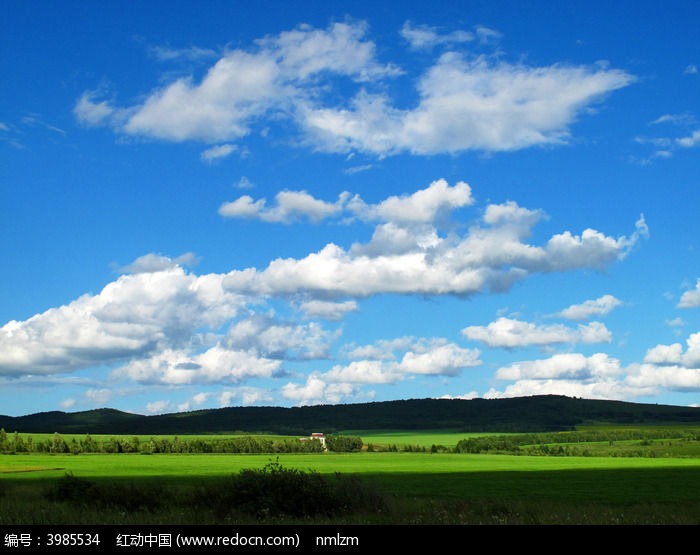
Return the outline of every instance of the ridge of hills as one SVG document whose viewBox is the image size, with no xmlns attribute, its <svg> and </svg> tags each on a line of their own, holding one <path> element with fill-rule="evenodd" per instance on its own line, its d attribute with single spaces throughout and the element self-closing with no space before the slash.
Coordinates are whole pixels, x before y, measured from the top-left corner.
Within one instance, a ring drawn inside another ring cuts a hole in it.
<svg viewBox="0 0 700 555">
<path fill-rule="evenodd" d="M 242 432 L 305 435 L 315 431 L 334 433 L 346 430 L 406 430 L 451 429 L 466 432 L 535 432 L 572 430 L 578 425 L 590 423 L 629 424 L 700 424 L 700 407 L 689 407 L 577 398 L 555 395 L 538 395 L 503 399 L 412 399 L 351 404 L 319 405 L 296 407 L 231 407 L 147 416 L 106 408 L 70 413 L 58 411 L 44 412 L 16 417 L 0 415 L 0 427 L 7 432 L 38 433 L 68 433 L 158 435 L 218 434 Z"/>
</svg>

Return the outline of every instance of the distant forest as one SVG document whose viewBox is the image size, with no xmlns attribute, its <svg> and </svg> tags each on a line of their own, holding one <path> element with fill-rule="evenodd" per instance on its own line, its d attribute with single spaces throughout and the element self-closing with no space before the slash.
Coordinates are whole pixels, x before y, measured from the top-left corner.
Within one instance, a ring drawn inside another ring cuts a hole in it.
<svg viewBox="0 0 700 555">
<path fill-rule="evenodd" d="M 0 427 L 10 433 L 17 431 L 24 433 L 125 434 L 231 434 L 236 432 L 305 435 L 314 432 L 334 433 L 350 430 L 409 430 L 448 429 L 466 432 L 539 432 L 572 430 L 578 425 L 589 423 L 635 424 L 700 424 L 700 408 L 575 398 L 551 395 L 503 399 L 474 399 L 470 400 L 416 399 L 353 404 L 321 405 L 289 408 L 277 407 L 236 407 L 147 416 L 106 409 L 69 413 L 59 411 L 39 413 L 20 417 L 0 416 Z"/>
</svg>

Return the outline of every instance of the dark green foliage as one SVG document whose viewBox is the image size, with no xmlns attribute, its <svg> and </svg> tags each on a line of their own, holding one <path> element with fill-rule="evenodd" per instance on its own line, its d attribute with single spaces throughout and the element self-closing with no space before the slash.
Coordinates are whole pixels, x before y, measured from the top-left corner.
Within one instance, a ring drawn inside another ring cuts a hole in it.
<svg viewBox="0 0 700 555">
<path fill-rule="evenodd" d="M 672 439 L 686 441 L 700 441 L 700 432 L 675 428 L 649 428 L 644 430 L 628 429 L 609 429 L 546 433 L 477 437 L 460 440 L 454 449 L 457 453 L 487 453 L 566 456 L 588 456 L 593 453 L 585 448 L 586 443 L 595 442 L 606 442 L 613 447 L 617 441 L 640 440 L 639 446 L 654 446 L 653 439 Z M 627 456 L 656 456 L 653 451 L 628 451 Z"/>
<path fill-rule="evenodd" d="M 572 398 L 552 395 L 504 399 L 420 399 L 354 404 L 309 406 L 288 408 L 276 407 L 234 407 L 152 416 L 135 415 L 108 409 L 75 413 L 53 412 L 18 417 L 0 416 L 0 426 L 8 430 L 20 430 L 25 433 L 34 432 L 125 434 L 195 434 L 225 432 L 236 430 L 306 436 L 312 430 L 321 430 L 327 433 L 350 429 L 395 429 L 408 430 L 431 429 L 457 429 L 467 432 L 535 432 L 571 430 L 584 422 L 635 423 L 700 423 L 700 408 Z"/>
<path fill-rule="evenodd" d="M 106 441 L 97 441 L 88 434 L 78 442 L 74 437 L 68 444 L 60 434 L 55 433 L 46 441 L 34 441 L 31 436 L 26 439 L 16 431 L 12 440 L 3 439 L 2 430 L 0 430 L 0 453 L 32 452 L 37 453 L 70 453 L 74 454 L 89 453 L 108 453 L 112 454 L 131 453 L 153 454 L 158 453 L 180 454 L 185 453 L 227 453 L 232 454 L 249 453 L 307 453 L 322 452 L 322 447 L 319 441 L 300 441 L 296 438 L 284 439 L 272 439 L 261 437 L 246 436 L 220 439 L 214 436 L 210 438 L 179 438 L 159 437 L 145 440 L 136 436 L 129 438 L 112 437 Z M 357 438 L 353 440 L 353 448 L 348 450 L 359 450 L 362 445 L 361 439 Z M 354 448 L 359 440 L 359 447 Z"/>
<path fill-rule="evenodd" d="M 259 520 L 274 519 L 331 517 L 363 510 L 378 511 L 387 508 L 384 496 L 363 484 L 357 477 L 347 477 L 337 474 L 332 477 L 326 477 L 314 471 L 305 472 L 299 469 L 285 467 L 277 462 L 271 462 L 259 469 L 245 469 L 229 479 L 227 483 L 201 489 L 198 493 L 194 503 L 203 505 L 214 510 L 218 519 L 237 512 L 248 514 Z"/>
<path fill-rule="evenodd" d="M 358 436 L 330 435 L 326 437 L 326 445 L 329 451 L 338 452 L 356 452 L 361 450 L 363 445 L 362 439 Z"/>
</svg>

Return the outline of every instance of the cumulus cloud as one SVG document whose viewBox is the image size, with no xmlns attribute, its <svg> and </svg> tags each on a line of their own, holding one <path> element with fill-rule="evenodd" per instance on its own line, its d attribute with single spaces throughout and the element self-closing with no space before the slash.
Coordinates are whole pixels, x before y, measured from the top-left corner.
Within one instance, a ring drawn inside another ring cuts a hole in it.
<svg viewBox="0 0 700 555">
<path fill-rule="evenodd" d="M 283 223 L 289 223 L 305 218 L 312 222 L 317 223 L 322 220 L 338 214 L 343 208 L 348 199 L 349 193 L 341 193 L 335 203 L 331 203 L 319 200 L 304 191 L 280 191 L 275 197 L 275 205 L 268 208 L 266 199 L 253 200 L 249 195 L 244 195 L 233 201 L 225 203 L 219 208 L 219 214 L 225 217 L 259 219 L 266 222 Z"/>
<path fill-rule="evenodd" d="M 290 382 L 281 392 L 285 399 L 299 403 L 327 402 L 359 395 L 363 386 L 434 376 L 452 377 L 482 364 L 480 352 L 440 339 L 401 337 L 365 345 L 351 344 L 337 350 L 343 362 L 333 359 L 333 347 L 342 332 L 312 320 L 319 317 L 334 323 L 357 309 L 360 298 L 386 293 L 463 296 L 501 290 L 536 273 L 603 267 L 626 256 L 647 229 L 642 217 L 631 235 L 614 238 L 592 229 L 577 235 L 567 231 L 537 244 L 530 240 L 535 225 L 546 215 L 539 210 L 522 207 L 513 201 L 490 205 L 467 217 L 469 227 L 452 220 L 457 212 L 474 204 L 470 186 L 460 181 L 454 187 L 439 179 L 423 189 L 370 203 L 348 193 L 331 203 L 304 196 L 278 196 L 272 206 L 258 205 L 257 216 L 279 224 L 297 218 L 345 218 L 376 226 L 371 240 L 344 248 L 332 243 L 304 257 L 273 260 L 265 269 L 234 269 L 226 274 L 195 275 L 184 268 L 197 260 L 190 252 L 176 258 L 150 253 L 121 268 L 122 274 L 96 294 L 85 295 L 64 306 L 52 308 L 23 321 L 11 321 L 0 328 L 0 376 L 7 380 L 29 376 L 43 377 L 97 368 L 112 379 L 172 387 L 223 385 L 240 395 L 234 399 L 249 405 L 269 398 L 269 389 L 242 389 L 261 380 L 277 380 L 292 375 L 285 363 L 326 364 L 305 382 Z M 485 327 L 473 326 L 464 335 L 492 346 L 516 346 L 608 342 L 611 334 L 602 323 L 592 322 L 575 327 L 539 325 L 503 318 Z M 680 361 L 689 365 L 696 352 L 694 337 Z M 278 307 L 307 318 L 292 322 Z M 517 369 L 529 381 L 536 371 L 524 366 Z M 579 373 L 594 372 L 594 358 Z M 188 408 L 198 401 L 193 398 L 186 401 Z M 95 391 L 106 387 L 90 385 Z"/>
<path fill-rule="evenodd" d="M 540 211 L 523 208 L 511 201 L 504 204 L 488 206 L 480 223 L 473 225 L 463 237 L 453 233 L 443 236 L 439 234 L 441 222 L 450 211 L 472 202 L 470 187 L 461 182 L 451 188 L 440 179 L 423 190 L 406 197 L 393 197 L 375 205 L 367 205 L 357 197 L 348 201 L 348 210 L 364 218 L 389 220 L 378 225 L 371 241 L 366 244 L 355 244 L 347 251 L 333 242 L 301 259 L 275 259 L 263 271 L 252 268 L 231 271 L 225 278 L 225 286 L 232 291 L 269 295 L 290 295 L 304 292 L 318 298 L 363 297 L 383 293 L 443 295 L 469 295 L 486 291 L 506 291 L 515 283 L 534 273 L 571 271 L 584 268 L 601 270 L 613 262 L 624 258 L 640 239 L 649 235 L 643 215 L 638 219 L 633 234 L 616 238 L 588 228 L 578 236 L 568 231 L 553 236 L 542 246 L 526 243 L 535 224 L 542 216 Z M 247 206 L 259 214 L 263 208 L 250 202 Z M 424 206 L 417 207 L 418 200 L 423 200 Z"/>
<path fill-rule="evenodd" d="M 189 252 L 174 258 L 154 253 L 150 253 L 139 257 L 129 264 L 118 268 L 121 273 L 126 273 L 135 274 L 156 272 L 175 268 L 178 266 L 186 266 L 190 267 L 195 266 L 198 262 L 198 257 L 193 253 Z"/>
<path fill-rule="evenodd" d="M 540 325 L 508 318 L 502 317 L 486 326 L 468 326 L 462 330 L 462 334 L 469 339 L 480 341 L 491 347 L 514 348 L 532 346 L 542 346 L 566 343 L 575 343 L 580 342 L 589 343 L 610 342 L 612 337 L 605 325 L 597 321 L 586 325 L 579 325 L 576 330 L 560 324 L 550 325 Z"/>
<path fill-rule="evenodd" d="M 333 23 L 323 30 L 306 25 L 256 40 L 252 46 L 226 51 L 198 81 L 192 76 L 180 77 L 144 95 L 144 102 L 120 108 L 94 91 L 86 91 L 77 101 L 73 111 L 78 120 L 88 125 L 110 125 L 117 133 L 178 142 L 195 140 L 213 144 L 228 143 L 243 138 L 258 126 L 267 129 L 281 121 L 294 123 L 301 134 L 300 144 L 331 152 L 364 152 L 380 157 L 405 152 L 422 155 L 468 151 L 508 151 L 535 146 L 567 143 L 570 133 L 569 127 L 595 102 L 634 81 L 634 77 L 625 71 L 600 67 L 557 64 L 543 67 L 507 63 L 500 57 L 469 57 L 453 52 L 445 52 L 424 72 L 416 76 L 418 103 L 410 108 L 398 108 L 386 92 L 387 80 L 405 72 L 394 64 L 378 62 L 376 44 L 368 38 L 369 28 L 365 22 Z M 406 22 L 400 31 L 411 47 L 425 49 L 437 45 L 448 46 L 475 40 L 485 44 L 500 35 L 495 31 L 479 25 L 473 32 L 459 31 L 443 34 L 431 27 Z M 158 50 L 156 55 L 173 61 L 212 52 L 193 48 L 186 50 Z M 336 85 L 338 76 L 348 84 L 341 88 Z M 215 157 L 222 155 L 221 149 L 209 152 Z"/>
<path fill-rule="evenodd" d="M 198 83 L 191 77 L 182 77 L 150 93 L 142 104 L 124 108 L 115 108 L 105 101 L 98 102 L 94 92 L 84 93 L 75 107 L 77 118 L 95 124 L 107 121 L 120 133 L 145 136 L 171 141 L 199 140 L 214 143 L 235 140 L 248 134 L 253 120 L 268 115 L 275 116 L 288 110 L 299 97 L 314 96 L 315 77 L 325 73 L 346 76 L 359 82 L 397 72 L 395 68 L 375 62 L 374 43 L 363 38 L 367 30 L 364 24 L 337 23 L 322 31 L 302 24 L 296 29 L 260 39 L 250 50 L 237 49 L 226 52 L 207 72 Z"/>
<path fill-rule="evenodd" d="M 252 349 L 268 358 L 293 360 L 298 359 L 320 359 L 327 358 L 332 341 L 336 338 L 336 334 L 325 330 L 317 323 L 298 324 L 289 322 L 280 322 L 268 316 L 259 314 L 239 321 L 230 327 L 224 343 L 229 348 L 250 350 Z"/>
<path fill-rule="evenodd" d="M 344 365 L 338 364 L 325 372 L 312 372 L 303 384 L 289 382 L 283 389 L 284 397 L 299 404 L 335 403 L 360 394 L 362 386 L 394 384 L 416 376 L 456 376 L 463 370 L 481 365 L 480 354 L 477 349 L 466 349 L 443 339 L 418 340 L 408 337 L 379 341 L 373 345 L 355 348 L 349 354 L 362 360 L 354 360 Z"/>
<path fill-rule="evenodd" d="M 162 414 L 172 410 L 172 406 L 170 401 L 164 400 L 161 400 L 152 402 L 146 404 L 146 412 L 152 414 Z"/>
<path fill-rule="evenodd" d="M 236 315 L 245 302 L 241 296 L 221 289 L 223 276 L 212 274 L 197 276 L 187 274 L 179 265 L 167 269 L 123 275 L 108 285 L 98 295 L 85 295 L 67 305 L 50 309 L 21 322 L 11 320 L 0 329 L 0 374 L 9 375 L 65 373 L 95 365 L 110 364 L 127 360 L 133 357 L 147 357 L 166 346 L 176 345 L 190 341 L 198 328 L 209 326 L 215 328 Z"/>
<path fill-rule="evenodd" d="M 571 320 L 577 320 L 575 321 L 585 320 L 593 316 L 605 316 L 615 308 L 623 303 L 612 295 L 604 295 L 596 299 L 584 301 L 583 303 L 572 305 L 558 313 L 558 316 Z"/>
<path fill-rule="evenodd" d="M 310 300 L 301 303 L 300 308 L 307 316 L 321 318 L 332 321 L 337 321 L 342 319 L 348 313 L 358 311 L 358 305 L 356 301 L 332 302 L 317 300 Z"/>
<path fill-rule="evenodd" d="M 660 391 L 695 392 L 700 391 L 700 333 L 694 333 L 687 338 L 685 347 L 679 343 L 667 345 L 660 344 L 648 350 L 642 363 L 634 363 L 622 368 L 620 361 L 604 353 L 597 353 L 588 357 L 578 353 L 557 354 L 547 359 L 520 362 L 499 368 L 496 374 L 497 379 L 515 382 L 501 391 L 492 389 L 483 396 L 489 398 L 544 394 L 557 394 L 590 398 L 613 399 L 629 399 L 647 395 L 657 395 Z"/>
<path fill-rule="evenodd" d="M 442 339 L 418 340 L 411 338 L 398 338 L 393 340 L 384 340 L 368 346 L 355 348 L 350 352 L 353 357 L 365 357 L 360 360 L 354 360 L 344 365 L 336 365 L 326 372 L 314 372 L 308 376 L 305 383 L 301 384 L 289 382 L 283 389 L 283 396 L 300 404 L 314 404 L 334 402 L 359 394 L 362 385 L 394 384 L 409 378 L 421 375 L 457 376 L 464 369 L 478 366 L 482 364 L 479 351 L 474 349 L 466 349 Z"/>
<path fill-rule="evenodd" d="M 633 365 L 630 369 L 627 379 L 627 383 L 634 387 L 652 391 L 656 393 L 661 389 L 673 391 L 686 392 L 692 391 L 696 392 L 700 391 L 700 365 L 689 367 L 677 365 L 666 365 L 660 366 L 656 364 L 646 364 Z"/>
<path fill-rule="evenodd" d="M 289 383 L 282 387 L 282 394 L 284 398 L 294 402 L 298 405 L 331 404 L 339 404 L 345 399 L 355 397 L 358 392 L 357 388 L 351 384 L 345 383 L 327 383 L 317 376 L 311 374 L 304 385 Z"/>
<path fill-rule="evenodd" d="M 692 308 L 700 306 L 700 279 L 697 279 L 695 288 L 687 291 L 683 293 L 678 303 L 678 308 Z"/>
<path fill-rule="evenodd" d="M 404 152 L 422 155 L 470 150 L 491 151 L 510 151 L 540 145 L 565 144 L 569 137 L 569 126 L 585 108 L 606 94 L 630 84 L 634 77 L 620 70 L 558 65 L 546 67 L 532 67 L 491 61 L 485 57 L 469 60 L 453 51 L 442 55 L 419 81 L 417 90 L 420 100 L 415 108 L 407 110 L 395 108 L 386 94 L 363 91 L 357 94 L 347 108 L 316 107 L 308 104 L 301 111 L 304 129 L 318 149 L 337 152 L 359 151 L 383 156 Z"/>
<path fill-rule="evenodd" d="M 499 369 L 495 375 L 499 379 L 513 381 L 525 379 L 575 379 L 584 380 L 594 378 L 614 377 L 620 374 L 621 370 L 619 361 L 610 357 L 604 353 L 598 353 L 588 357 L 578 353 L 565 353 L 554 355 L 550 358 L 532 361 L 519 362 Z"/>
<path fill-rule="evenodd" d="M 503 391 L 499 391 L 494 388 L 485 393 L 483 397 L 487 399 L 508 398 L 541 395 L 560 395 L 590 399 L 600 399 L 604 400 L 619 399 L 624 399 L 651 392 L 651 390 L 644 390 L 628 387 L 616 380 L 606 380 L 586 383 L 576 380 L 522 380 L 506 387 Z"/>
<path fill-rule="evenodd" d="M 169 349 L 163 350 L 147 358 L 141 358 L 128 363 L 112 372 L 112 378 L 129 379 L 143 384 L 182 385 L 216 383 L 239 383 L 250 378 L 270 378 L 281 368 L 281 361 L 260 357 L 256 352 L 229 349 L 217 344 L 213 347 L 199 354 L 194 355 L 188 350 L 183 349 L 179 350 Z"/>
<path fill-rule="evenodd" d="M 242 386 L 234 389 L 229 389 L 225 390 L 219 394 L 218 399 L 219 406 L 224 407 L 231 406 L 235 401 L 244 406 L 254 405 L 260 403 L 269 403 L 274 400 L 269 390 L 259 388 L 246 386 Z"/>
<path fill-rule="evenodd" d="M 556 354 L 547 359 L 519 362 L 500 368 L 495 376 L 499 379 L 516 382 L 509 385 L 502 391 L 493 388 L 484 394 L 484 398 L 501 398 L 540 395 L 561 395 L 599 399 L 624 399 L 650 393 L 652 389 L 629 383 L 618 360 L 603 353 L 597 353 L 588 357 L 578 353 Z"/>
<path fill-rule="evenodd" d="M 399 226 L 411 226 L 419 224 L 432 224 L 455 209 L 474 204 L 471 188 L 467 183 L 460 181 L 451 187 L 444 178 L 431 183 L 427 188 L 419 190 L 410 195 L 392 196 L 374 205 L 368 205 L 357 196 L 350 201 L 349 210 L 361 220 L 390 222 Z"/>
<path fill-rule="evenodd" d="M 683 346 L 679 343 L 668 345 L 659 344 L 647 352 L 643 362 L 662 366 L 665 365 L 681 365 L 690 368 L 700 369 L 700 332 L 690 335 L 686 341 L 686 349 L 684 353 Z"/>
</svg>

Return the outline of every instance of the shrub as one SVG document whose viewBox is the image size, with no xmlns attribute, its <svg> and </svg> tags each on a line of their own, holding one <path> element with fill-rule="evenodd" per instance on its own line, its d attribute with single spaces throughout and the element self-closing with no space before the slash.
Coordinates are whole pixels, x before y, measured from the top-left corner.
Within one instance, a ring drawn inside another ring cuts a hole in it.
<svg viewBox="0 0 700 555">
<path fill-rule="evenodd" d="M 326 437 L 326 444 L 329 451 L 338 452 L 350 452 L 359 451 L 362 449 L 363 443 L 361 438 L 357 436 L 331 435 Z"/>
<path fill-rule="evenodd" d="M 232 477 L 223 485 L 213 486 L 199 491 L 197 501 L 213 509 L 219 518 L 236 511 L 250 515 L 260 520 L 271 518 L 299 518 L 330 517 L 365 509 L 374 510 L 386 508 L 386 504 L 384 496 L 361 483 L 356 477 L 347 477 L 336 474 L 329 479 L 314 471 L 306 472 L 298 469 L 285 467 L 277 462 L 271 462 L 259 469 L 243 469 L 239 474 Z"/>
</svg>

